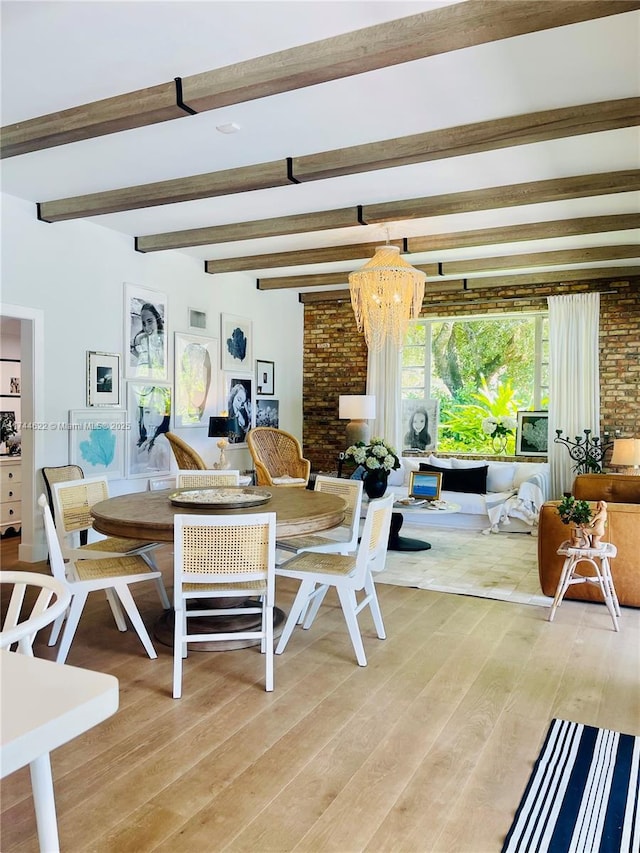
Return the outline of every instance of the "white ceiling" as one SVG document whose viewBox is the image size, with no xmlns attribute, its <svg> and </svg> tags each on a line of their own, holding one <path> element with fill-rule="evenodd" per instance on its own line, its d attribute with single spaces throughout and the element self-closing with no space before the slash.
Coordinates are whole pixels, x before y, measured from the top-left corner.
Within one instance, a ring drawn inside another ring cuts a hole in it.
<svg viewBox="0 0 640 853">
<path fill-rule="evenodd" d="M 481 45 L 166 122 L 16 156 L 2 161 L 2 191 L 35 202 L 40 202 L 286 158 L 501 117 L 640 95 L 640 12 L 636 11 Z M 5 125 L 241 61 L 442 6 L 449 2 L 352 2 L 348 0 L 295 2 L 36 2 L 1 2 L 2 44 L 1 123 Z M 97 225 L 136 236 L 591 173 L 636 169 L 640 166 L 640 136 L 637 126 L 297 185 L 103 215 L 89 219 Z M 639 193 L 619 194 L 390 223 L 391 238 L 565 218 L 640 211 Z M 185 253 L 201 260 L 384 240 L 388 227 L 372 225 L 183 249 Z M 640 232 L 631 230 L 410 256 L 412 262 L 603 245 L 639 244 Z M 347 270 L 360 264 L 341 262 L 266 271 L 266 275 Z M 215 128 L 230 121 L 240 125 L 240 132 L 226 136 Z M 69 225 L 60 221 L 48 227 L 62 230 Z"/>
</svg>

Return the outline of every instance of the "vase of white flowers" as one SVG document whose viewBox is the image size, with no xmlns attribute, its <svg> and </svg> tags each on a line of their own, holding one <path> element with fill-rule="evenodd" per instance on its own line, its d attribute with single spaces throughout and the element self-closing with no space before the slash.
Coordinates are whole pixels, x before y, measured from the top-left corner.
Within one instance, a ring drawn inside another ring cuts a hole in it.
<svg viewBox="0 0 640 853">
<path fill-rule="evenodd" d="M 495 454 L 504 453 L 509 438 L 513 433 L 517 426 L 517 421 L 513 417 L 507 416 L 491 416 L 486 418 L 482 422 L 482 431 L 491 439 L 492 447 Z"/>
<path fill-rule="evenodd" d="M 363 488 L 370 499 L 381 497 L 386 490 L 389 471 L 400 468 L 400 462 L 395 449 L 381 438 L 372 438 L 369 443 L 359 442 L 346 449 L 345 458 L 352 459 L 355 464 L 362 467 L 365 472 L 363 478 Z"/>
</svg>

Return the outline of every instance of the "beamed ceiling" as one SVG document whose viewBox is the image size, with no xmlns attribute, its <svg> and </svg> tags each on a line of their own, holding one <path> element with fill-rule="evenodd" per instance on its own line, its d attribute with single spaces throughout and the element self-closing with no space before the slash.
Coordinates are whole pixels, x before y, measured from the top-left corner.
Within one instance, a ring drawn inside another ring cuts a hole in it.
<svg viewBox="0 0 640 853">
<path fill-rule="evenodd" d="M 387 238 L 442 291 L 469 290 L 483 286 L 603 279 L 640 274 L 640 0 L 464 0 L 460 2 L 249 2 L 20 2 L 2 2 L 2 191 L 33 202 L 33 215 L 56 231 L 79 219 L 129 235 L 133 252 L 184 252 L 203 268 L 203 287 L 232 286 L 231 272 L 251 276 L 260 290 L 295 289 L 304 302 L 343 298 L 348 278 Z M 220 132 L 233 123 L 237 132 Z"/>
</svg>

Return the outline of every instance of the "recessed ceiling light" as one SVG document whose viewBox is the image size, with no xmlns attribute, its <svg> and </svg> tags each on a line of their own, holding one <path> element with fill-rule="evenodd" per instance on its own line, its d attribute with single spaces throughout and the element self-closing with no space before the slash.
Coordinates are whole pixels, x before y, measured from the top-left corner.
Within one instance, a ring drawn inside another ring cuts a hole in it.
<svg viewBox="0 0 640 853">
<path fill-rule="evenodd" d="M 219 125 L 215 128 L 220 132 L 226 134 L 230 134 L 235 133 L 240 130 L 240 125 L 234 122 Z"/>
</svg>

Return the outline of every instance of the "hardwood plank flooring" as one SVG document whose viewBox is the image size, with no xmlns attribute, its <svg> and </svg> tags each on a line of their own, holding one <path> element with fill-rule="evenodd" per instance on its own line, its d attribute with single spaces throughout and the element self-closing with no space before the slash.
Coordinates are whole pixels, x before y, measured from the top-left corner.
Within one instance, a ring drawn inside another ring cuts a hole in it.
<svg viewBox="0 0 640 853">
<path fill-rule="evenodd" d="M 457 853 L 491 853 L 500 849 L 552 716 L 639 734 L 640 610 L 623 607 L 620 632 L 615 634 L 604 606 L 565 601 L 550 625 L 547 608 L 380 584 L 378 590 L 388 638 L 379 642 L 367 612 L 360 617 L 369 666 L 356 664 L 336 596 L 329 594 L 311 631 L 296 630 L 284 654 L 276 658 L 275 692 L 264 692 L 264 665 L 258 650 L 191 653 L 185 664 L 183 699 L 171 699 L 172 650 L 156 642 L 158 660 L 148 660 L 135 632 L 118 633 L 103 595 L 90 596 L 67 662 L 115 674 L 120 682 L 120 708 L 117 715 L 51 754 L 61 846 L 64 853 L 207 853 L 253 851 Z M 1 853 L 33 853 L 38 849 L 28 770 L 23 769 L 0 783 Z M 154 586 L 135 591 L 141 613 L 150 629 L 161 610 Z M 17 563 L 17 539 L 4 539 L 0 548 L 3 567 L 48 572 L 47 566 Z M 286 611 L 295 593 L 295 583 L 278 579 L 277 602 Z M 54 659 L 44 631 L 36 639 L 36 655 Z M 171 584 L 171 551 L 165 548 L 160 560 L 168 588 Z"/>
</svg>

